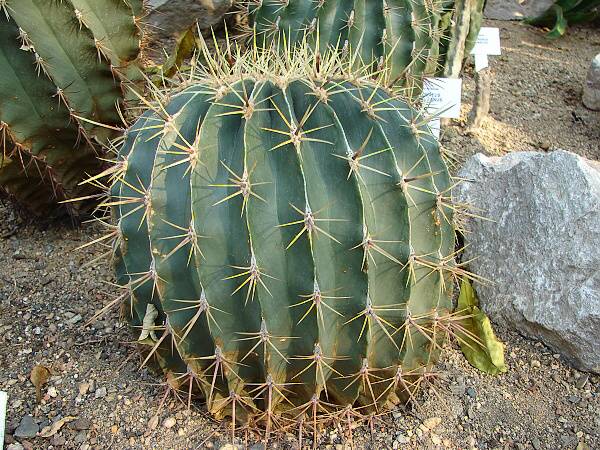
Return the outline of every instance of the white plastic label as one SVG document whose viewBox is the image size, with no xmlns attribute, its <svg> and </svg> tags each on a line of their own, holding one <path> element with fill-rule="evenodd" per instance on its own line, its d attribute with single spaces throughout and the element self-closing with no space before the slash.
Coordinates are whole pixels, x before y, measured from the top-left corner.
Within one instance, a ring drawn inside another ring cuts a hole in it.
<svg viewBox="0 0 600 450">
<path fill-rule="evenodd" d="M 2 450 L 4 442 L 5 436 L 5 423 L 6 419 L 7 401 L 8 396 L 6 392 L 0 390 L 0 450 Z"/>
<path fill-rule="evenodd" d="M 435 138 L 439 140 L 440 136 L 441 126 L 441 118 L 437 117 L 429 121 L 428 125 L 431 132 Z"/>
<path fill-rule="evenodd" d="M 456 78 L 425 78 L 422 97 L 424 105 L 428 113 L 440 118 L 460 118 L 460 113 L 462 90 L 462 79 Z"/>
<path fill-rule="evenodd" d="M 471 53 L 475 55 L 479 54 L 492 55 L 501 55 L 500 37 L 499 28 L 491 27 L 481 27 L 475 44 Z"/>
<path fill-rule="evenodd" d="M 475 71 L 478 72 L 488 67 L 489 67 L 489 62 L 488 55 L 486 54 L 476 54 L 474 55 L 475 63 Z"/>
</svg>

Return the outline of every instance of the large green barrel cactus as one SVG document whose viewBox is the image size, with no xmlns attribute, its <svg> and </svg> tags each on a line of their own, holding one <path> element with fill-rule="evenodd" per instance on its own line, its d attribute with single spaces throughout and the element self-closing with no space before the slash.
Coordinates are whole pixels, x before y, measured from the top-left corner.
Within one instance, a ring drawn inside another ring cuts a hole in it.
<svg viewBox="0 0 600 450">
<path fill-rule="evenodd" d="M 450 326 L 454 243 L 449 175 L 437 142 L 425 126 L 427 119 L 390 91 L 362 78 L 347 78 L 338 55 L 326 53 L 316 60 L 304 46 L 288 59 L 271 50 L 252 50 L 229 67 L 227 56 L 216 60 L 204 49 L 207 67 L 165 100 L 154 104 L 128 131 L 118 156 L 117 171 L 109 202 L 115 221 L 115 270 L 126 300 L 125 314 L 140 333 L 139 342 L 148 346 L 147 361 L 156 361 L 166 373 L 172 388 L 203 396 L 214 416 L 263 423 L 268 430 L 305 419 L 353 419 L 409 399 L 430 375 Z"/>
<path fill-rule="evenodd" d="M 359 64 L 375 64 L 381 73 L 384 68 L 388 81 L 412 89 L 419 86 L 423 77 L 440 75 L 455 77 L 459 74 L 463 58 L 471 49 L 481 25 L 484 0 L 325 0 L 315 1 L 293 0 L 250 0 L 247 4 L 249 20 L 248 34 L 255 32 L 260 38 L 277 39 L 290 45 L 305 39 L 322 50 L 328 47 L 348 50 L 356 54 Z"/>
<path fill-rule="evenodd" d="M 130 0 L 0 0 L 0 120 L 2 153 L 0 157 L 0 196 L 8 196 L 36 215 L 45 216 L 60 212 L 57 202 L 92 194 L 92 184 L 78 185 L 86 176 L 100 172 L 102 162 L 97 158 L 99 143 L 114 135 L 114 131 L 103 125 L 116 126 L 122 123 L 119 113 L 126 89 L 125 84 L 139 77 L 137 62 L 140 45 L 140 34 Z M 75 215 L 86 204 L 62 205 Z"/>
</svg>

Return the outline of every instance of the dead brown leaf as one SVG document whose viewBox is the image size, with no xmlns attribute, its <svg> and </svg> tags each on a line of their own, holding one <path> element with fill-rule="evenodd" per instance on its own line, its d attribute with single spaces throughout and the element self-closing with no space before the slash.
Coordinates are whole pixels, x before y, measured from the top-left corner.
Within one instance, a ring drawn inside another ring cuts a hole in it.
<svg viewBox="0 0 600 450">
<path fill-rule="evenodd" d="M 52 424 L 45 427 L 37 434 L 41 437 L 46 438 L 53 436 L 55 434 L 67 423 L 77 419 L 77 417 L 67 416 L 57 421 Z"/>
<path fill-rule="evenodd" d="M 30 376 L 30 380 L 34 386 L 36 390 L 36 399 L 38 403 L 41 401 L 42 396 L 41 394 L 42 386 L 47 383 L 51 373 L 49 368 L 45 366 L 41 365 L 36 365 L 32 370 Z"/>
</svg>

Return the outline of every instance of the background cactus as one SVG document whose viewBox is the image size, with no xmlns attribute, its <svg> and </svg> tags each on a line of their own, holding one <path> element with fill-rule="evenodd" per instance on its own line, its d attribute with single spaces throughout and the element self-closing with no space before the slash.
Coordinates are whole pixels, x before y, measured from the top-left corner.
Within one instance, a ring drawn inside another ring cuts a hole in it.
<svg viewBox="0 0 600 450">
<path fill-rule="evenodd" d="M 140 77 L 137 61 L 140 45 L 140 32 L 129 0 L 0 0 L 0 118 L 2 153 L 0 161 L 0 195 L 7 196 L 36 215 L 44 216 L 56 214 L 65 209 L 75 215 L 88 205 L 82 203 L 57 206 L 57 202 L 90 194 L 95 191 L 92 184 L 78 185 L 87 175 L 100 172 L 102 162 L 96 157 L 99 151 L 98 142 L 105 142 L 115 132 L 101 124 L 112 126 L 122 123 L 119 113 L 127 83 Z M 139 11 L 141 1 L 134 5 Z"/>
<path fill-rule="evenodd" d="M 532 25 L 546 27 L 550 29 L 546 35 L 549 39 L 555 39 L 563 36 L 566 32 L 569 25 L 573 25 L 579 23 L 592 22 L 600 17 L 600 0 L 557 0 L 549 9 L 537 17 L 529 17 L 525 19 L 525 22 Z"/>
<path fill-rule="evenodd" d="M 364 77 L 348 76 L 350 64 L 333 51 L 316 58 L 306 46 L 294 49 L 292 55 L 254 48 L 245 54 L 213 56 L 204 45 L 205 66 L 168 98 L 159 98 L 128 131 L 118 157 L 110 199 L 105 204 L 114 215 L 114 260 L 118 282 L 123 286 L 124 313 L 140 333 L 139 341 L 148 346 L 146 361 L 156 361 L 165 372 L 172 388 L 205 397 L 209 411 L 217 417 L 232 416 L 232 421 L 259 421 L 269 430 L 310 417 L 312 423 L 336 417 L 351 421 L 409 399 L 430 377 L 442 343 L 455 324 L 451 310 L 452 276 L 462 273 L 453 263 L 454 247 L 453 209 L 450 196 L 451 182 L 437 142 L 426 127 L 427 120 L 398 96 Z"/>
<path fill-rule="evenodd" d="M 481 25 L 484 0 L 388 0 L 378 1 L 356 0 L 324 0 L 309 2 L 301 0 L 260 0 L 248 2 L 247 9 L 250 21 L 247 33 L 251 34 L 255 31 L 260 36 L 269 40 L 283 32 L 287 43 L 295 43 L 305 39 L 322 49 L 329 47 L 347 48 L 356 53 L 359 64 L 369 64 L 373 62 L 380 70 L 386 68 L 388 81 L 409 88 L 411 93 L 418 93 L 418 88 L 423 77 L 440 75 L 454 77 L 459 75 L 463 60 L 473 46 Z"/>
</svg>

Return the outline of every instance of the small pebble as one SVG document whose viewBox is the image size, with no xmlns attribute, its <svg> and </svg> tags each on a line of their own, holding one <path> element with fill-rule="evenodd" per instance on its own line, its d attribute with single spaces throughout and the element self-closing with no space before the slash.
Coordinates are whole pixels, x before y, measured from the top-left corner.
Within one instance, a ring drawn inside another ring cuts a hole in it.
<svg viewBox="0 0 600 450">
<path fill-rule="evenodd" d="M 162 426 L 167 429 L 169 429 L 175 426 L 176 424 L 177 423 L 175 418 L 174 417 L 170 417 L 166 419 L 163 422 Z"/>
<path fill-rule="evenodd" d="M 583 389 L 587 383 L 589 378 L 589 374 L 583 374 L 576 382 L 576 387 L 579 389 Z"/>
<path fill-rule="evenodd" d="M 159 421 L 159 420 L 158 416 L 154 415 L 148 422 L 148 427 L 150 430 L 154 430 L 157 428 Z"/>
<path fill-rule="evenodd" d="M 475 399 L 476 397 L 476 391 L 473 387 L 469 387 L 466 389 L 466 393 L 470 398 Z"/>
<path fill-rule="evenodd" d="M 97 399 L 106 397 L 107 393 L 107 388 L 105 387 L 99 387 L 101 388 L 97 388 L 95 392 L 95 398 Z"/>
<path fill-rule="evenodd" d="M 24 450 L 24 449 L 23 445 L 17 442 L 16 442 L 9 445 L 8 444 L 7 450 Z"/>
<path fill-rule="evenodd" d="M 441 422 L 441 418 L 437 417 L 433 417 L 425 420 L 424 420 L 423 424 L 428 430 L 432 430 L 438 426 Z"/>
</svg>

